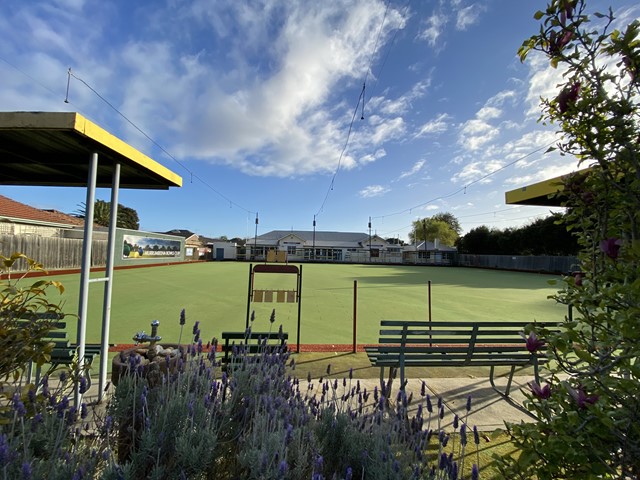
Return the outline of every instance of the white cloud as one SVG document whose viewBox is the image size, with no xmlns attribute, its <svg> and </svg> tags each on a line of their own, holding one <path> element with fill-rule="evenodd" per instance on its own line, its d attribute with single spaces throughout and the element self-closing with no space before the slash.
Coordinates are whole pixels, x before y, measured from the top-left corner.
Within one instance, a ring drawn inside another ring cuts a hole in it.
<svg viewBox="0 0 640 480">
<path fill-rule="evenodd" d="M 422 168 L 426 162 L 425 160 L 418 160 L 413 166 L 410 170 L 401 173 L 397 180 L 399 180 L 412 176 L 416 174 L 422 170 Z"/>
<path fill-rule="evenodd" d="M 486 121 L 491 120 L 498 118 L 502 115 L 502 110 L 495 107 L 484 106 L 476 113 L 476 117 L 480 120 Z"/>
<path fill-rule="evenodd" d="M 416 137 L 420 137 L 432 134 L 438 134 L 443 133 L 447 131 L 449 127 L 449 123 L 448 122 L 449 118 L 448 114 L 440 114 L 435 118 L 423 124 L 418 130 Z"/>
<path fill-rule="evenodd" d="M 372 154 L 368 154 L 361 157 L 360 158 L 358 162 L 360 165 L 364 165 L 375 161 L 385 157 L 387 152 L 383 149 L 378 149 Z"/>
<path fill-rule="evenodd" d="M 368 198 L 373 197 L 380 196 L 390 191 L 390 189 L 381 185 L 372 185 L 364 188 L 365 189 L 360 190 L 359 195 L 364 198 Z"/>
<path fill-rule="evenodd" d="M 425 21 L 426 26 L 424 28 L 418 35 L 418 39 L 425 40 L 431 47 L 435 47 L 439 38 L 442 34 L 445 27 L 448 21 L 448 19 L 446 15 L 438 13 L 434 13 L 432 16 L 428 17 Z"/>
<path fill-rule="evenodd" d="M 458 140 L 458 144 L 467 150 L 471 151 L 475 151 L 479 149 L 494 140 L 499 134 L 499 129 L 480 119 L 472 119 L 463 124 L 460 130 Z"/>
<path fill-rule="evenodd" d="M 473 161 L 464 166 L 462 170 L 458 172 L 451 178 L 454 183 L 467 183 L 471 181 L 475 181 L 502 168 L 504 164 L 500 160 L 491 160 Z M 478 182 L 484 184 L 489 183 L 493 180 L 490 176 Z"/>
<path fill-rule="evenodd" d="M 461 9 L 457 12 L 456 27 L 459 30 L 466 30 L 470 26 L 478 22 L 480 15 L 484 10 L 484 7 L 478 4 L 474 4 L 469 6 L 468 6 Z"/>
</svg>

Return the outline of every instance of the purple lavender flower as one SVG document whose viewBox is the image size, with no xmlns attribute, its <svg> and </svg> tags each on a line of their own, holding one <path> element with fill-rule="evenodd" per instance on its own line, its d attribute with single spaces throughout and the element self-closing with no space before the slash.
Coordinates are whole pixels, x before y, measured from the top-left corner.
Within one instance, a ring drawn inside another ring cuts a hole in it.
<svg viewBox="0 0 640 480">
<path fill-rule="evenodd" d="M 69 400 L 67 395 L 64 395 L 61 400 L 56 407 L 57 413 L 59 418 L 62 418 L 64 415 L 69 406 Z"/>
<path fill-rule="evenodd" d="M 467 427 L 466 424 L 463 423 L 461 426 L 460 431 L 460 438 L 461 444 L 464 448 L 467 444 L 467 436 L 466 431 Z"/>
<path fill-rule="evenodd" d="M 88 415 L 88 411 L 86 403 L 83 402 L 81 405 L 80 411 L 80 415 L 82 419 L 86 419 L 86 418 Z"/>
<path fill-rule="evenodd" d="M 107 433 L 109 433 L 112 427 L 113 421 L 113 419 L 111 415 L 109 415 L 105 418 L 104 429 Z"/>
<path fill-rule="evenodd" d="M 179 323 L 181 326 L 185 325 L 186 321 L 186 313 L 184 308 L 180 311 Z"/>
<path fill-rule="evenodd" d="M 433 413 L 433 408 L 430 396 L 431 395 L 427 394 L 426 399 L 427 410 L 429 413 Z"/>
<path fill-rule="evenodd" d="M 42 424 L 44 420 L 42 413 L 37 413 L 31 420 L 31 431 L 34 432 L 37 430 L 38 426 Z"/>
<path fill-rule="evenodd" d="M 466 410 L 468 413 L 471 409 L 472 397 L 470 394 L 467 398 L 466 409 Z"/>
<path fill-rule="evenodd" d="M 474 443 L 477 445 L 479 445 L 480 441 L 479 433 L 476 425 L 473 427 Z"/>
<path fill-rule="evenodd" d="M 459 424 L 459 418 L 457 414 L 454 415 L 453 426 L 454 430 L 456 430 L 458 428 Z"/>
<path fill-rule="evenodd" d="M 618 258 L 620 248 L 622 245 L 622 240 L 613 237 L 602 240 L 600 243 L 600 247 L 601 251 L 605 253 L 609 258 L 614 259 Z"/>
<path fill-rule="evenodd" d="M 64 384 L 67 378 L 67 373 L 66 371 L 62 371 L 59 376 L 60 382 Z"/>
<path fill-rule="evenodd" d="M 284 478 L 288 470 L 288 466 L 286 461 L 284 460 L 282 460 L 279 465 L 279 474 L 280 478 Z"/>
<path fill-rule="evenodd" d="M 85 376 L 81 376 L 79 380 L 79 393 L 81 394 L 85 393 L 88 389 L 88 387 L 87 380 Z"/>
<path fill-rule="evenodd" d="M 28 462 L 24 462 L 22 465 L 22 479 L 25 480 L 30 480 L 32 477 L 32 473 L 31 464 Z"/>
<path fill-rule="evenodd" d="M 353 476 L 353 471 L 351 467 L 347 467 L 345 475 L 345 480 L 352 480 Z"/>
<path fill-rule="evenodd" d="M 474 480 L 479 480 L 479 470 L 477 465 L 473 463 L 472 468 L 471 479 Z"/>
<path fill-rule="evenodd" d="M 274 323 L 276 318 L 275 313 L 275 309 L 273 309 L 269 319 L 270 323 Z"/>
<path fill-rule="evenodd" d="M 26 414 L 26 409 L 24 404 L 21 399 L 20 394 L 16 392 L 14 395 L 12 400 L 13 404 L 13 408 L 16 413 L 18 417 L 24 417 Z"/>
<path fill-rule="evenodd" d="M 199 333 L 199 321 L 196 321 L 194 324 L 192 332 L 195 336 L 198 331 Z"/>
</svg>

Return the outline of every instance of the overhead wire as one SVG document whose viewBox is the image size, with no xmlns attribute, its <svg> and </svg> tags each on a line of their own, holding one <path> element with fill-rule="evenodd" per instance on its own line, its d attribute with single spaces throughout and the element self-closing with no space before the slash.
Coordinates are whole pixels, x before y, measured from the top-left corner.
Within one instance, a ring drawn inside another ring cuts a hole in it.
<svg viewBox="0 0 640 480">
<path fill-rule="evenodd" d="M 257 211 L 252 211 L 235 202 L 212 186 L 176 158 L 153 138 L 144 131 L 117 108 L 87 82 L 73 73 L 69 67 L 68 74 L 68 79 L 72 77 L 82 83 L 121 117 L 161 151 L 185 170 L 190 176 L 191 180 L 196 179 L 206 187 L 231 205 L 229 206 L 234 206 L 244 211 L 248 214 L 257 214 Z M 68 99 L 69 83 L 68 81 L 67 90 L 67 96 L 64 103 L 69 103 Z"/>
<path fill-rule="evenodd" d="M 461 193 L 462 192 L 466 193 L 467 188 L 486 179 L 487 178 L 498 173 L 515 164 L 542 150 L 547 149 L 557 142 L 553 141 L 530 152 L 501 167 L 486 174 L 466 184 L 454 191 L 450 193 L 433 198 L 425 202 L 407 208 L 403 210 L 383 215 L 370 217 L 373 219 L 382 219 L 393 216 L 410 213 L 414 210 L 430 204 L 436 201 L 452 197 Z"/>
<path fill-rule="evenodd" d="M 361 120 L 364 120 L 364 111 L 366 87 L 366 83 L 370 72 L 373 59 L 377 50 L 378 43 L 383 30 L 391 1 L 392 0 L 387 0 L 385 10 L 369 61 L 365 75 L 361 91 L 349 125 L 346 140 L 339 156 L 337 166 L 332 176 L 330 183 L 320 207 L 314 217 L 314 224 L 316 218 L 323 212 L 330 193 L 334 188 L 336 179 L 341 167 L 341 163 L 350 141 L 354 123 L 358 110 L 361 106 Z"/>
</svg>

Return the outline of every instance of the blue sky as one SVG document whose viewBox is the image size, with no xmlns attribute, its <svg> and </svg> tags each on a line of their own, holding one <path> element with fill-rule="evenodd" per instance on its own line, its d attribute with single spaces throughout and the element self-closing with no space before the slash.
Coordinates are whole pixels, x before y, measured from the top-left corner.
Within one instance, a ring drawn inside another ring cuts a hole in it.
<svg viewBox="0 0 640 480">
<path fill-rule="evenodd" d="M 500 0 L 379 1 L 373 0 L 312 1 L 164 0 L 116 1 L 75 0 L 4 0 L 0 6 L 0 103 L 3 111 L 77 111 L 183 177 L 184 187 L 163 191 L 121 190 L 120 203 L 138 211 L 142 231 L 187 229 L 206 236 L 253 237 L 258 212 L 258 234 L 277 229 L 311 230 L 315 215 L 318 230 L 366 232 L 370 216 L 374 233 L 406 240 L 413 220 L 451 211 L 460 220 L 464 232 L 481 225 L 500 228 L 522 225 L 549 214 L 550 208 L 507 206 L 504 200 L 505 191 L 576 170 L 575 159 L 543 153 L 556 137 L 554 127 L 538 124 L 540 96 L 554 96 L 561 75 L 535 54 L 523 65 L 515 55 L 521 42 L 539 29 L 532 15 L 547 2 Z M 72 213 L 86 199 L 84 188 L 2 187 L 0 193 L 30 205 Z M 636 2 L 616 1 L 617 18 L 625 24 L 640 14 Z M 109 201 L 109 191 L 100 189 L 96 197 Z M 67 104 L 65 100 L 69 67 L 72 73 Z M 593 5 L 605 10 L 609 4 L 594 1 Z"/>
</svg>

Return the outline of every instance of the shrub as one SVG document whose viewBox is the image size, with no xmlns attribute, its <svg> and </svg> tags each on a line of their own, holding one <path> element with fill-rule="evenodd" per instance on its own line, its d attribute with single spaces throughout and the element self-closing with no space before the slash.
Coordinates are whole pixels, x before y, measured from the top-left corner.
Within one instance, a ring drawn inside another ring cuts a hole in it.
<svg viewBox="0 0 640 480">
<path fill-rule="evenodd" d="M 10 277 L 7 281 L 0 280 L 0 350 L 2 354 L 0 358 L 0 380 L 6 381 L 10 378 L 14 381 L 18 380 L 29 362 L 33 362 L 40 366 L 50 359 L 49 355 L 53 345 L 43 340 L 54 327 L 60 313 L 60 306 L 48 302 L 46 291 L 50 286 L 62 293 L 64 289 L 61 283 L 54 281 L 39 280 L 26 287 L 21 286 L 28 272 L 43 271 L 42 265 L 22 254 L 15 253 L 9 257 L 0 256 L 0 273 L 9 273 L 16 262 L 22 260 L 26 262 L 28 266 L 27 271 L 14 281 Z"/>
<path fill-rule="evenodd" d="M 564 139 L 556 146 L 562 154 L 576 155 L 581 165 L 591 167 L 587 171 L 567 177 L 562 194 L 568 212 L 567 228 L 576 235 L 581 249 L 579 256 L 581 271 L 566 277 L 563 287 L 554 298 L 572 307 L 562 334 L 545 337 L 555 356 L 549 385 L 532 385 L 527 407 L 540 418 L 536 424 L 511 426 L 515 441 L 522 451 L 519 461 L 502 459 L 505 475 L 511 478 L 615 478 L 626 479 L 640 477 L 640 331 L 638 321 L 640 314 L 640 177 L 637 144 L 640 137 L 638 96 L 640 59 L 639 36 L 640 23 L 636 19 L 623 29 L 616 29 L 613 12 L 588 14 L 585 0 L 555 0 L 535 16 L 541 22 L 540 33 L 525 41 L 519 53 L 523 61 L 531 50 L 540 51 L 549 58 L 552 66 L 564 68 L 564 79 L 555 98 L 542 100 L 543 120 L 559 125 Z"/>
</svg>

